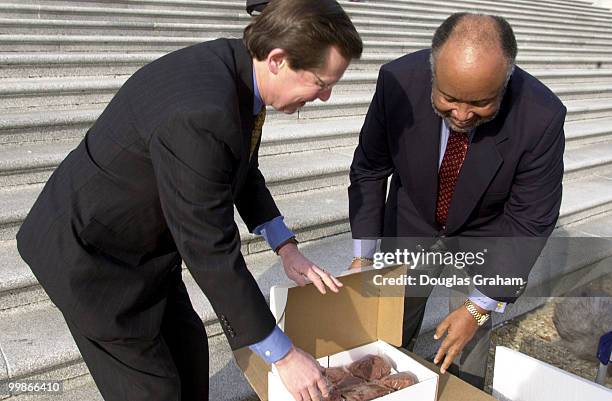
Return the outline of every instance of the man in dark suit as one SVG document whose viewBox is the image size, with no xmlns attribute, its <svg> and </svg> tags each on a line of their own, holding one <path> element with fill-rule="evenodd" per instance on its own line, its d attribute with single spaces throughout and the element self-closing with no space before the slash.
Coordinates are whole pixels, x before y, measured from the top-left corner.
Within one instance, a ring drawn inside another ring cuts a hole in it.
<svg viewBox="0 0 612 401">
<path fill-rule="evenodd" d="M 459 376 L 482 388 L 489 345 L 490 311 L 502 311 L 508 302 L 514 302 L 524 290 L 528 275 L 546 239 L 554 228 L 559 212 L 562 190 L 565 108 L 559 99 L 539 81 L 515 65 L 517 49 L 514 34 L 506 21 L 498 17 L 459 13 L 451 16 L 436 30 L 431 49 L 415 52 L 384 65 L 380 70 L 375 94 L 366 117 L 351 167 L 349 192 L 351 229 L 354 240 L 354 267 L 371 264 L 378 238 L 384 238 L 380 247 L 389 250 L 391 237 L 416 244 L 427 238 L 453 244 L 449 250 L 461 251 L 474 245 L 495 243 L 494 237 L 504 237 L 495 255 L 488 255 L 485 267 L 478 272 L 487 277 L 516 278 L 515 282 L 500 286 L 486 282 L 473 288 L 467 299 L 451 300 L 451 312 L 436 329 L 436 340 L 447 334 L 435 357 L 435 363 L 442 362 L 442 373 L 454 362 Z M 406 287 L 403 344 L 412 350 L 423 319 L 428 292 L 414 294 L 415 288 Z M 441 268 L 431 271 L 424 269 L 413 274 L 440 274 Z M 391 177 L 387 196 L 387 179 Z"/>
<path fill-rule="evenodd" d="M 245 30 L 243 40 L 219 39 L 178 50 L 140 69 L 124 84 L 75 150 L 65 159 L 50 178 L 17 235 L 19 251 L 62 314 L 105 400 L 208 400 L 208 346 L 204 326 L 193 309 L 181 277 L 182 260 L 211 303 L 232 349 L 249 346 L 269 363 L 275 363 L 285 384 L 297 400 L 317 399 L 329 390 L 313 357 L 295 348 L 279 329 L 240 252 L 240 235 L 234 220 L 234 205 L 251 232 L 262 234 L 281 258 L 287 275 L 301 285 L 309 278 L 323 293 L 326 286 L 336 292 L 341 283 L 301 255 L 270 194 L 258 166 L 258 150 L 266 105 L 290 114 L 306 103 L 318 99 L 326 101 L 352 59 L 360 57 L 363 44 L 349 18 L 335 0 L 288 0 L 275 2 Z"/>
<path fill-rule="evenodd" d="M 247 0 L 246 3 L 246 10 L 250 15 L 255 16 L 260 14 L 267 5 L 269 2 L 269 0 Z"/>
</svg>

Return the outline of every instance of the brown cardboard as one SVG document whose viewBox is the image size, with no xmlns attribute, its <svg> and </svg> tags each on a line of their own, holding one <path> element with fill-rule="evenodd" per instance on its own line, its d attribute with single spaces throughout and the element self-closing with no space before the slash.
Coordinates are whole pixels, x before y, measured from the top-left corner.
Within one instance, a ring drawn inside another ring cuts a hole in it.
<svg viewBox="0 0 612 401">
<path fill-rule="evenodd" d="M 388 277 L 405 273 L 405 268 L 400 266 L 381 270 L 369 270 L 341 277 L 344 286 L 339 293 L 320 294 L 314 285 L 289 288 L 285 313 L 285 332 L 292 340 L 296 347 L 300 348 L 318 358 L 360 346 L 380 339 L 393 345 L 401 346 L 402 319 L 397 317 L 403 315 L 403 297 L 380 297 L 381 288 L 372 284 L 373 275 L 381 274 Z"/>
<path fill-rule="evenodd" d="M 372 278 L 377 274 L 382 274 L 386 277 L 397 277 L 407 272 L 403 265 L 379 270 L 368 270 L 340 277 L 344 285 L 339 294 L 329 292 L 324 296 L 311 284 L 306 286 L 289 288 L 284 316 L 285 324 L 284 330 L 292 340 L 295 346 L 304 350 L 317 358 L 360 346 L 379 339 L 396 346 L 401 345 L 403 307 L 403 296 L 398 296 L 401 292 L 394 291 L 395 296 L 389 296 L 386 290 L 384 296 L 380 296 L 381 288 L 372 285 Z M 247 348 L 235 352 L 236 361 L 257 394 L 262 401 L 268 401 L 268 374 L 270 367 Z M 447 373 L 440 376 L 440 382 L 438 386 L 438 401 L 489 401 L 493 399 L 481 391 Z M 409 355 L 438 373 L 438 368 L 411 353 L 405 352 Z"/>
<path fill-rule="evenodd" d="M 431 370 L 439 374 L 438 391 L 438 401 L 498 401 L 488 394 L 453 375 L 449 373 L 441 374 L 438 366 L 411 352 L 401 349 L 400 350 L 416 360 Z"/>
</svg>

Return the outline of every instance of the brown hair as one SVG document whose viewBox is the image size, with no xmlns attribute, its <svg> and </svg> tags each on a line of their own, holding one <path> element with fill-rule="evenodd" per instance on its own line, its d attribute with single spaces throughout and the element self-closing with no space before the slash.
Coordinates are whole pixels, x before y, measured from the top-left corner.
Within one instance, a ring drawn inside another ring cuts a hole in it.
<svg viewBox="0 0 612 401">
<path fill-rule="evenodd" d="M 253 57 L 260 61 L 265 59 L 271 50 L 278 48 L 285 50 L 290 68 L 298 70 L 319 68 L 324 65 L 329 47 L 335 46 L 343 57 L 348 60 L 360 57 L 363 50 L 362 41 L 353 24 L 341 6 L 334 0 L 273 0 L 254 21 L 245 28 L 243 38 L 246 46 Z"/>
</svg>

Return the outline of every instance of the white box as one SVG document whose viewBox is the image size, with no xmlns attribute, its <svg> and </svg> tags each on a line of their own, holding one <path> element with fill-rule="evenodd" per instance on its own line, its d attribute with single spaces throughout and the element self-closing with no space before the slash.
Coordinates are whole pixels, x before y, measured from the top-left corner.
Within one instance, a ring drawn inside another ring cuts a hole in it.
<svg viewBox="0 0 612 401">
<path fill-rule="evenodd" d="M 496 346 L 493 387 L 493 396 L 500 401 L 612 401 L 612 390 L 591 381 L 587 380 L 509 348 Z"/>
<path fill-rule="evenodd" d="M 438 375 L 399 350 L 383 341 L 380 340 L 326 357 L 318 358 L 319 363 L 324 367 L 332 367 L 345 366 L 370 354 L 381 356 L 391 362 L 394 373 L 407 371 L 412 373 L 418 378 L 418 383 L 406 388 L 376 399 L 380 401 L 435 401 L 437 396 Z M 282 383 L 274 368 L 268 375 L 268 401 L 286 401 L 293 399 Z"/>
</svg>

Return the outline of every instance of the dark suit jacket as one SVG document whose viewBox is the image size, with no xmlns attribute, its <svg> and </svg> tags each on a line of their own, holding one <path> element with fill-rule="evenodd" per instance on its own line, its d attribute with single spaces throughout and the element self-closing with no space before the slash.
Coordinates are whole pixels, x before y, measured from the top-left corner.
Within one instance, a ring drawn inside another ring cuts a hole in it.
<svg viewBox="0 0 612 401">
<path fill-rule="evenodd" d="M 246 3 L 246 10 L 249 14 L 254 10 L 261 12 L 266 7 L 269 2 L 269 0 L 247 0 Z"/>
<path fill-rule="evenodd" d="M 558 98 L 539 81 L 518 67 L 510 80 L 497 117 L 476 129 L 459 177 L 450 208 L 445 230 L 440 230 L 435 221 L 441 120 L 434 112 L 431 103 L 431 75 L 428 50 L 422 50 L 386 64 L 380 70 L 376 91 L 365 120 L 351 168 L 351 184 L 349 189 L 351 230 L 354 238 L 383 237 L 437 237 L 444 236 L 545 238 L 551 233 L 558 217 L 562 191 L 564 137 L 563 128 L 566 109 Z M 509 261 L 498 258 L 487 264 L 487 274 L 527 278 L 537 254 L 522 252 L 526 259 Z M 492 288 L 478 288 L 487 295 L 503 301 L 513 301 L 523 291 L 524 285 L 497 295 Z M 388 175 L 392 175 L 388 198 L 385 202 Z M 519 247 L 532 248 L 532 243 L 520 241 Z M 542 241 L 536 241 L 536 247 L 541 249 Z"/>
<path fill-rule="evenodd" d="M 246 267 L 240 251 L 240 235 L 234 220 L 234 204 L 250 230 L 280 214 L 259 171 L 256 152 L 249 162 L 249 155 L 253 118 L 253 97 L 252 60 L 241 40 L 220 39 L 189 47 L 169 54 L 140 69 L 124 84 L 80 143 L 55 170 L 22 226 L 17 236 L 19 251 L 53 301 L 85 334 L 97 339 L 153 338 L 157 335 L 164 309 L 167 283 L 165 278 L 183 259 L 220 318 L 230 344 L 234 349 L 262 340 L 272 331 L 275 321 L 254 279 Z"/>
</svg>

